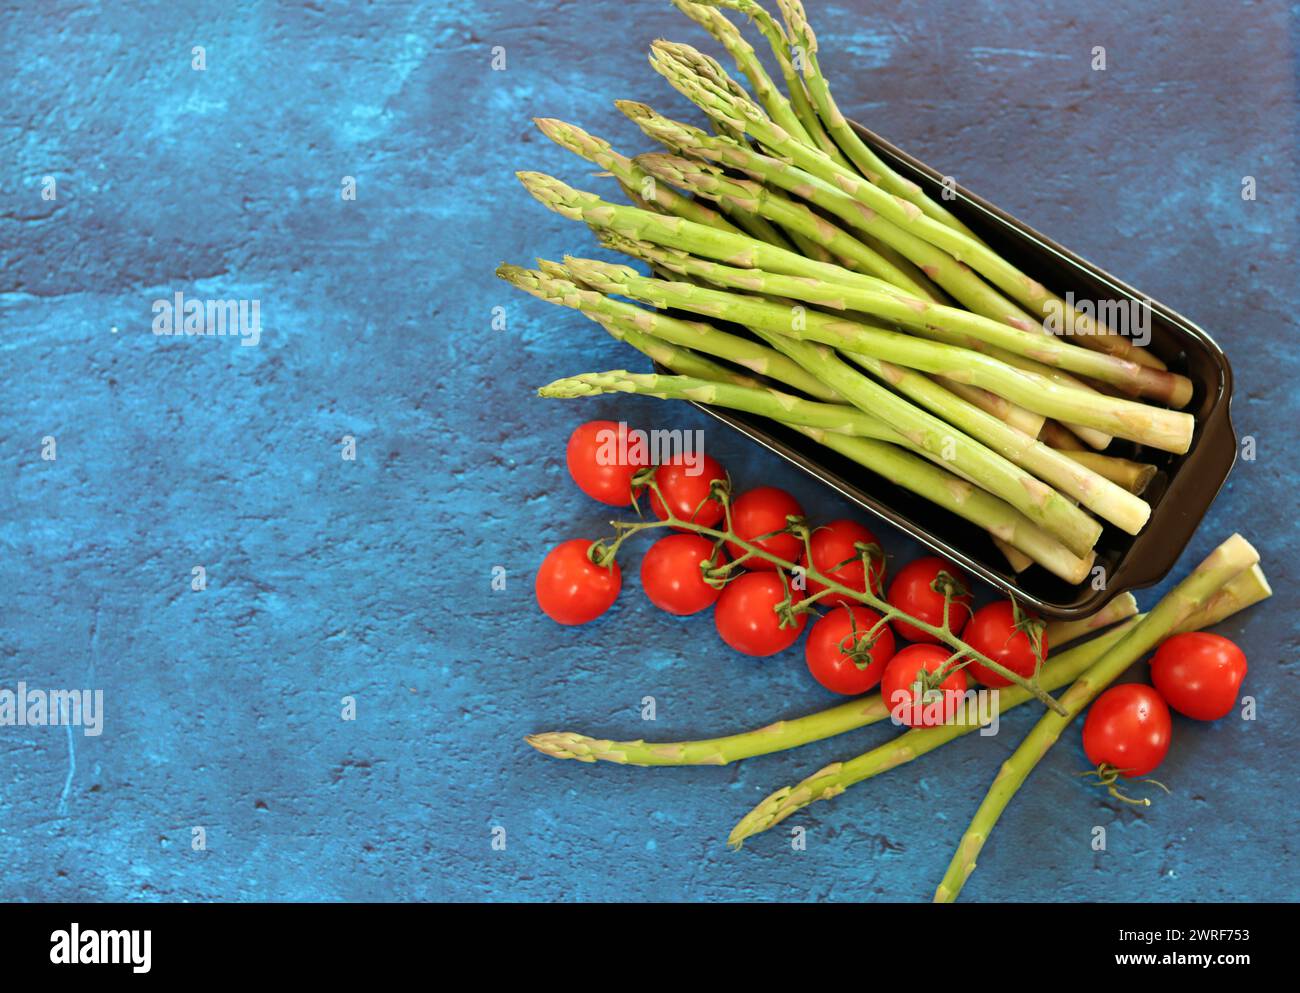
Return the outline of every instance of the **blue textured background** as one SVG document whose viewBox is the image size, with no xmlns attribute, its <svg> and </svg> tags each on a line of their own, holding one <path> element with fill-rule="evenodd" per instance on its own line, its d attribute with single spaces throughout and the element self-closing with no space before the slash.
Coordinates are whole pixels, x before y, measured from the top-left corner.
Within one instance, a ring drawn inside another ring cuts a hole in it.
<svg viewBox="0 0 1300 993">
<path fill-rule="evenodd" d="M 999 762 L 1036 715 L 1024 707 L 994 740 L 971 737 L 790 821 L 808 828 L 808 851 L 794 853 L 782 828 L 731 855 L 722 843 L 732 823 L 770 790 L 887 738 L 888 726 L 722 769 L 648 770 L 547 761 L 520 743 L 525 732 L 565 726 L 616 737 L 708 736 L 832 703 L 806 675 L 799 650 L 759 663 L 722 649 L 707 618 L 679 622 L 648 607 L 629 557 L 623 596 L 606 618 L 584 629 L 558 629 L 534 609 L 531 576 L 544 550 L 563 537 L 597 534 L 607 514 L 570 486 L 561 450 L 579 419 L 619 416 L 646 427 L 698 427 L 739 482 L 785 485 L 822 521 L 849 509 L 803 476 L 687 408 L 621 398 L 566 405 L 529 396 L 559 375 L 637 361 L 582 318 L 516 294 L 491 276 L 495 263 L 591 247 L 586 231 L 535 206 L 511 177 L 517 167 L 547 170 L 594 189 L 611 187 L 532 130 L 531 115 L 563 116 L 634 151 L 645 145 L 609 103 L 622 96 L 688 111 L 645 64 L 646 45 L 661 34 L 714 48 L 665 2 L 163 3 L 97 6 L 54 1 L 0 10 L 0 683 L 105 689 L 106 733 L 95 739 L 53 728 L 0 728 L 0 899 L 926 899 Z M 1235 528 L 1258 543 L 1279 597 L 1222 628 L 1247 648 L 1260 720 L 1177 725 L 1175 748 L 1160 775 L 1175 793 L 1146 812 L 1118 808 L 1074 778 L 1084 759 L 1072 731 L 1011 807 L 964 896 L 977 900 L 1253 900 L 1294 894 L 1296 655 L 1296 374 L 1297 14 L 1283 4 L 949 0 L 912 5 L 809 3 L 841 105 L 869 126 L 1211 330 L 1235 360 L 1237 429 L 1258 439 L 1259 460 L 1241 463 L 1179 568 L 1180 574 Z M 198 297 L 259 297 L 266 330 L 260 347 L 151 335 L 150 301 L 179 290 Z M 1110 828 L 1110 852 L 1089 850 L 1092 825 Z M 339 699 L 356 695 L 360 719 L 341 722 Z M 192 566 L 207 567 L 209 590 L 189 591 Z M 1094 44 L 1108 48 L 1108 71 L 1089 70 Z M 340 460 L 342 435 L 358 437 L 357 461 Z M 637 705 L 656 696 L 658 722 L 643 724 Z M 57 437 L 58 461 L 39 459 L 42 436 Z M 206 46 L 208 70 L 190 69 L 191 45 Z M 342 176 L 358 178 L 357 201 L 339 199 Z M 1258 201 L 1240 199 L 1242 176 L 1257 177 Z M 190 851 L 193 825 L 206 827 L 208 851 Z M 494 565 L 509 570 L 506 592 L 489 589 Z M 39 198 L 44 176 L 57 177 L 58 200 Z M 507 850 L 490 849 L 492 827 L 507 828 Z M 495 45 L 506 48 L 507 71 L 489 69 Z M 916 551 L 882 528 L 893 555 Z M 506 307 L 508 329 L 490 329 L 495 306 Z"/>
</svg>

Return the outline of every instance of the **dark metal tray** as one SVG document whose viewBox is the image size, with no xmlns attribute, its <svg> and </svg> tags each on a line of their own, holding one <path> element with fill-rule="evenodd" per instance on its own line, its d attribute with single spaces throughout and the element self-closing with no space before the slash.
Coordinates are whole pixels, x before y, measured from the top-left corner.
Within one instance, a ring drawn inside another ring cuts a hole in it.
<svg viewBox="0 0 1300 993">
<path fill-rule="evenodd" d="M 1090 615 L 1118 594 L 1157 583 L 1172 569 L 1229 474 L 1239 448 L 1230 415 L 1232 372 L 1225 354 L 1205 331 L 1168 307 L 1154 301 L 972 193 L 957 186 L 955 198 L 943 203 L 1007 260 L 1063 296 L 1069 290 L 1080 300 L 1132 300 L 1149 302 L 1151 314 L 1151 352 L 1195 383 L 1194 397 L 1186 409 L 1197 417 L 1193 445 L 1185 455 L 1174 455 L 1118 440 L 1107 451 L 1154 464 L 1160 469 L 1143 497 L 1152 504 L 1152 516 L 1141 534 L 1132 537 L 1107 524 L 1097 545 L 1097 565 L 1104 570 L 1104 581 L 1072 586 L 1036 566 L 1016 576 L 986 532 L 791 430 L 753 415 L 704 406 L 700 408 L 796 465 L 957 564 L 1050 618 L 1075 618 Z M 915 180 L 937 201 L 943 190 L 943 175 L 856 123 L 852 126 L 901 174 Z"/>
</svg>

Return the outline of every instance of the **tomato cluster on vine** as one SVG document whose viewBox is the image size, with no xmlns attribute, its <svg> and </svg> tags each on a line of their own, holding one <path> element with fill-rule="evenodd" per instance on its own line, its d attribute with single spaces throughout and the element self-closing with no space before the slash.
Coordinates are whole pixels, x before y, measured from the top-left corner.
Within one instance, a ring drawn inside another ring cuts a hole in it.
<svg viewBox="0 0 1300 993">
<path fill-rule="evenodd" d="M 974 611 L 968 579 L 956 565 L 931 555 L 906 563 L 887 585 L 887 559 L 875 534 L 862 523 L 848 518 L 810 527 L 798 500 L 777 486 L 761 486 L 730 496 L 730 481 L 723 466 L 710 456 L 672 458 L 655 467 L 634 456 L 611 465 L 609 441 L 617 440 L 619 452 L 632 453 L 625 425 L 605 420 L 579 425 L 568 441 L 565 462 L 581 491 L 611 506 L 637 506 L 644 496 L 656 520 L 681 521 L 649 547 L 639 569 L 642 587 L 651 602 L 668 613 L 685 617 L 711 609 L 721 641 L 739 653 L 764 658 L 793 647 L 813 619 L 804 651 L 807 667 L 818 683 L 834 693 L 856 697 L 885 682 L 903 694 L 924 695 L 917 681 L 921 670 L 938 674 L 930 693 L 963 694 L 971 676 L 988 686 L 1009 686 L 1009 680 L 984 667 L 967 669 L 935 634 L 896 616 L 886 617 L 852 595 L 865 592 L 927 627 L 974 639 L 972 646 L 1019 674 L 1030 677 L 1046 655 L 1046 640 L 1033 641 L 1025 632 L 1026 618 L 1007 601 Z M 536 582 L 537 600 L 548 616 L 563 624 L 583 624 L 605 613 L 621 591 L 621 572 L 605 544 L 577 539 L 559 544 L 543 561 Z"/>
</svg>

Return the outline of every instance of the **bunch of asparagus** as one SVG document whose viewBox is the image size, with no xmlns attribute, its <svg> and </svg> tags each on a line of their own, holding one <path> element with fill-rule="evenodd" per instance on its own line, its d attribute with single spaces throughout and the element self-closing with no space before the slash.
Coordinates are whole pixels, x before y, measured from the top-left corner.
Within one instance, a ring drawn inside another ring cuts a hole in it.
<svg viewBox="0 0 1300 993">
<path fill-rule="evenodd" d="M 688 400 L 741 410 L 779 422 L 989 531 L 1017 571 L 1036 563 L 1073 584 L 1089 575 L 1104 522 L 1136 535 L 1148 521 L 1151 506 L 1140 497 L 1156 469 L 1104 452 L 1116 438 L 1179 454 L 1192 445 L 1191 382 L 1007 262 L 913 182 L 897 174 L 857 135 L 837 107 L 817 61 L 817 42 L 798 0 L 779 0 L 782 23 L 752 0 L 672 0 L 726 48 L 753 89 L 754 98 L 717 61 L 687 45 L 656 41 L 650 65 L 708 116 L 714 133 L 667 118 L 643 103 L 616 101 L 618 108 L 668 151 L 629 158 L 578 127 L 553 119 L 536 120 L 544 134 L 616 178 L 631 204 L 616 203 L 534 171 L 517 174 L 525 187 L 545 207 L 591 226 L 602 244 L 647 265 L 653 274 L 584 257 L 498 268 L 499 276 L 542 299 L 576 309 L 673 373 L 647 376 L 619 370 L 571 377 L 542 388 L 543 397 L 572 397 L 618 392 Z M 720 6 L 747 14 L 769 45 L 785 89 L 776 82 Z M 1043 321 L 1064 314 L 1074 334 L 1053 336 Z"/>
</svg>

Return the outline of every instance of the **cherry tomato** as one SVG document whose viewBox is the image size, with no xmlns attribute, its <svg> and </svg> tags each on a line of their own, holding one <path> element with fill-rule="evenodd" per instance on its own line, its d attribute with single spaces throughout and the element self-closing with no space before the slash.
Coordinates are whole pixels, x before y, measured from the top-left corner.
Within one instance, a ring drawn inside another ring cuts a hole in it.
<svg viewBox="0 0 1300 993">
<path fill-rule="evenodd" d="M 879 545 L 876 536 L 864 526 L 850 519 L 840 519 L 813 531 L 810 538 L 811 560 L 802 564 L 847 587 L 865 592 L 865 569 L 855 544 Z M 871 589 L 878 595 L 882 592 L 885 569 L 883 556 L 872 561 L 871 578 Z M 819 602 L 828 605 L 852 605 L 858 602 L 840 593 L 827 593 Z M 807 582 L 809 595 L 819 592 L 825 587 L 810 578 Z"/>
<path fill-rule="evenodd" d="M 932 673 L 938 671 L 954 654 L 945 646 L 916 644 L 905 647 L 895 655 L 885 668 L 881 682 L 882 697 L 891 714 L 897 721 L 910 727 L 927 727 L 947 723 L 954 718 L 968 686 L 964 670 L 953 671 L 934 689 L 923 695 L 919 693 L 918 676 L 922 670 Z"/>
<path fill-rule="evenodd" d="M 813 625 L 805 646 L 805 658 L 811 674 L 826 689 L 845 695 L 858 695 L 871 689 L 879 683 L 886 667 L 894 655 L 895 643 L 892 631 L 887 624 L 879 628 L 870 646 L 866 644 L 867 636 L 881 620 L 881 615 L 863 606 L 841 606 L 824 615 Z"/>
<path fill-rule="evenodd" d="M 559 544 L 547 554 L 537 573 L 535 591 L 538 604 L 548 617 L 563 625 L 576 625 L 586 623 L 600 616 L 613 604 L 621 588 L 621 571 L 616 561 L 606 568 L 595 565 L 587 555 L 593 542 L 583 539 L 572 539 Z"/>
<path fill-rule="evenodd" d="M 1090 707 L 1083 729 L 1083 745 L 1089 761 L 1099 766 L 1105 764 L 1116 769 L 1126 778 L 1145 776 L 1159 766 L 1169 750 L 1172 724 L 1169 708 L 1155 688 L 1142 684 L 1130 683 L 1112 687 L 1098 697 Z"/>
<path fill-rule="evenodd" d="M 675 517 L 708 527 L 716 525 L 723 517 L 723 506 L 715 499 L 709 499 L 713 480 L 725 480 L 726 475 L 721 463 L 706 454 L 694 469 L 686 465 L 681 455 L 657 467 L 654 478 Z M 657 494 L 651 491 L 651 510 L 661 520 L 666 520 L 669 516 Z"/>
<path fill-rule="evenodd" d="M 636 471 L 648 464 L 642 446 L 629 443 L 627 425 L 606 420 L 596 420 L 582 424 L 573 431 L 566 446 L 566 461 L 571 477 L 584 494 L 603 503 L 616 506 L 628 506 L 632 501 L 631 480 Z"/>
<path fill-rule="evenodd" d="M 1016 628 L 1015 606 L 1009 599 L 988 604 L 976 611 L 964 628 L 962 638 L 974 649 L 1026 679 L 1032 677 L 1038 664 L 1029 631 L 1035 627 L 1043 658 L 1047 659 L 1048 645 L 1045 629 L 1036 618 L 1028 615 L 1022 628 Z M 985 686 L 999 688 L 1011 685 L 1012 681 L 973 660 L 969 667 L 972 676 Z"/>
<path fill-rule="evenodd" d="M 1247 672 L 1247 659 L 1239 647 L 1226 638 L 1215 634 L 1196 632 L 1175 635 L 1164 642 L 1158 649 L 1151 662 L 1151 677 L 1156 688 L 1171 708 L 1183 715 L 1200 720 L 1216 720 L 1227 715 L 1236 704 L 1239 690 Z"/>
<path fill-rule="evenodd" d="M 955 566 L 940 557 L 923 557 L 907 564 L 898 573 L 890 585 L 886 599 L 889 604 L 922 621 L 936 627 L 942 625 L 944 613 L 944 594 L 934 587 L 953 579 L 963 592 L 955 594 L 949 610 L 949 622 L 953 634 L 960 635 L 971 614 L 972 596 L 969 592 L 969 583 L 964 573 Z M 898 635 L 910 641 L 922 643 L 939 644 L 939 640 L 905 621 L 895 620 L 893 624 Z"/>
<path fill-rule="evenodd" d="M 728 645 L 743 654 L 760 657 L 770 656 L 789 648 L 798 638 L 806 624 L 807 614 L 798 614 L 794 626 L 781 627 L 775 608 L 787 595 L 781 576 L 771 571 L 745 573 L 728 583 L 715 606 L 714 619 L 719 634 Z M 792 589 L 789 595 L 794 603 L 803 599 L 803 593 Z"/>
<path fill-rule="evenodd" d="M 791 495 L 777 487 L 759 487 L 737 496 L 732 503 L 732 529 L 738 537 L 788 562 L 797 562 L 803 547 L 803 541 L 793 534 L 779 534 L 760 540 L 756 539 L 787 526 L 787 516 L 804 517 L 803 509 Z M 756 570 L 773 570 L 777 567 L 767 560 L 752 556 L 743 563 L 745 568 Z M 744 549 L 733 542 L 727 542 L 727 550 L 734 560 L 744 555 Z"/>
<path fill-rule="evenodd" d="M 659 539 L 646 553 L 641 564 L 641 583 L 648 597 L 659 608 L 676 615 L 688 615 L 696 613 L 714 604 L 722 590 L 714 587 L 705 581 L 701 566 L 703 562 L 717 563 L 722 556 L 708 538 L 694 534 L 671 534 Z"/>
</svg>

